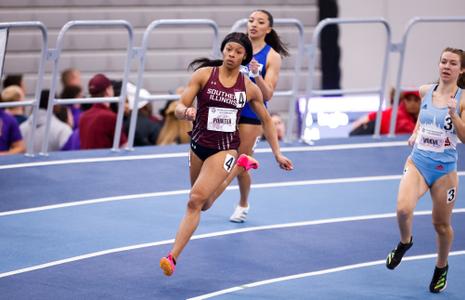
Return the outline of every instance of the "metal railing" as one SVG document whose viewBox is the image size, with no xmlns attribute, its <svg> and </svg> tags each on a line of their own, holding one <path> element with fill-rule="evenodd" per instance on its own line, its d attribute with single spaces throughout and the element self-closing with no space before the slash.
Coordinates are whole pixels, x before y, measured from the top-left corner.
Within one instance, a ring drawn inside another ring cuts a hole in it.
<svg viewBox="0 0 465 300">
<path fill-rule="evenodd" d="M 128 141 L 126 150 L 134 150 L 133 146 L 137 122 L 138 111 L 137 106 L 140 100 L 140 90 L 142 89 L 143 77 L 145 66 L 149 37 L 152 31 L 156 28 L 162 26 L 175 26 L 198 25 L 205 25 L 213 29 L 214 35 L 212 46 L 213 56 L 217 58 L 220 57 L 219 44 L 219 32 L 218 25 L 213 20 L 205 19 L 162 19 L 160 20 L 156 20 L 149 24 L 144 33 L 141 47 L 135 49 L 135 54 L 139 61 L 139 65 L 137 77 L 136 88 L 134 99 L 134 105 L 131 114 L 128 137 Z M 159 95 L 152 95 L 142 99 L 148 101 L 171 100 L 175 100 L 179 99 L 179 95 L 165 94 Z"/>
<path fill-rule="evenodd" d="M 145 30 L 140 48 L 133 48 L 133 29 L 131 24 L 124 20 L 86 20 L 70 21 L 63 26 L 58 36 L 55 49 L 47 49 L 48 37 L 47 29 L 42 22 L 16 22 L 0 23 L 0 29 L 9 28 L 38 28 L 42 35 L 42 43 L 38 73 L 38 77 L 35 88 L 34 99 L 7 103 L 0 103 L 0 108 L 8 107 L 27 106 L 32 107 L 32 125 L 31 136 L 27 142 L 27 150 L 26 155 L 31 156 L 35 154 L 33 148 L 40 96 L 43 85 L 45 63 L 48 59 L 53 62 L 52 78 L 47 113 L 47 120 L 41 154 L 47 156 L 50 125 L 54 105 L 61 104 L 72 104 L 118 102 L 118 109 L 112 151 L 119 149 L 124 109 L 127 94 L 126 87 L 132 58 L 137 58 L 139 62 L 134 108 L 140 100 L 150 101 L 179 99 L 178 95 L 167 94 L 147 96 L 142 99 L 139 93 L 142 88 L 143 77 L 148 46 L 149 36 L 154 29 L 161 26 L 207 25 L 213 29 L 214 35 L 212 46 L 213 56 L 220 57 L 219 42 L 219 32 L 217 24 L 213 20 L 205 19 L 164 19 L 153 21 Z M 293 73 L 293 82 L 291 90 L 275 91 L 274 96 L 281 97 L 290 97 L 288 125 L 286 136 L 287 141 L 292 140 L 293 124 L 295 117 L 295 104 L 298 99 L 300 75 L 304 56 L 308 49 L 308 74 L 305 93 L 306 103 L 304 110 L 303 125 L 300 132 L 300 138 L 304 141 L 305 123 L 309 112 L 308 105 L 309 99 L 314 96 L 358 94 L 379 94 L 380 101 L 377 113 L 374 137 L 379 137 L 380 132 L 382 103 L 386 87 L 387 70 L 390 52 L 400 52 L 400 57 L 395 86 L 393 109 L 390 125 L 389 137 L 393 137 L 396 124 L 403 69 L 408 39 L 413 27 L 420 23 L 436 23 L 465 22 L 465 17 L 417 17 L 410 20 L 406 27 L 401 43 L 393 44 L 391 40 L 391 29 L 389 23 L 381 18 L 357 19 L 326 19 L 318 23 L 314 31 L 311 44 L 305 47 L 304 36 L 304 27 L 298 19 L 275 19 L 275 25 L 295 26 L 299 32 L 298 47 Z M 128 40 L 121 93 L 119 97 L 81 98 L 75 99 L 58 99 L 54 96 L 57 90 L 58 70 L 60 58 L 63 48 L 63 40 L 67 31 L 75 27 L 121 27 L 127 30 Z M 314 88 L 315 67 L 320 34 L 325 27 L 334 24 L 382 24 L 386 32 L 386 42 L 380 86 L 375 88 L 357 89 L 318 90 Z M 130 122 L 127 149 L 132 151 L 137 119 L 137 109 L 132 110 Z M 230 31 L 236 31 L 247 23 L 247 18 L 236 21 Z"/>
<path fill-rule="evenodd" d="M 27 142 L 26 156 L 34 156 L 33 143 L 34 143 L 36 124 L 37 126 L 37 112 L 39 108 L 39 104 L 40 96 L 42 88 L 44 71 L 44 66 L 47 56 L 48 32 L 46 26 L 42 22 L 34 21 L 30 22 L 16 22 L 0 23 L 0 29 L 8 28 L 36 28 L 40 30 L 42 39 L 41 51 L 38 72 L 38 77 L 35 88 L 34 95 L 34 99 L 30 100 L 12 102 L 8 102 L 4 103 L 0 102 L 0 108 L 14 107 L 23 106 L 32 106 L 32 115 L 31 113 L 32 122 L 31 135 Z"/>
<path fill-rule="evenodd" d="M 77 20 L 66 23 L 61 29 L 57 38 L 56 49 L 49 49 L 48 59 L 53 61 L 52 82 L 51 81 L 50 93 L 47 110 L 47 120 L 45 129 L 44 142 L 43 140 L 41 155 L 48 155 L 48 144 L 50 127 L 53 110 L 53 106 L 57 104 L 73 104 L 96 103 L 118 102 L 118 109 L 112 151 L 117 151 L 119 147 L 124 111 L 124 105 L 126 98 L 126 85 L 130 68 L 131 60 L 133 53 L 133 41 L 134 37 L 132 25 L 128 22 L 124 20 Z M 57 82 L 59 71 L 58 69 L 60 56 L 63 49 L 63 42 L 65 34 L 73 27 L 122 27 L 127 30 L 128 36 L 127 52 L 122 83 L 121 93 L 119 97 L 105 97 L 87 98 L 65 99 L 59 99 L 55 98 L 55 94 L 57 87 Z"/>
<path fill-rule="evenodd" d="M 379 137 L 380 132 L 382 103 L 385 91 L 389 57 L 392 43 L 391 40 L 391 28 L 389 24 L 385 19 L 381 18 L 354 19 L 332 18 L 328 18 L 319 22 L 313 33 L 312 42 L 308 47 L 309 55 L 308 77 L 307 80 L 305 98 L 305 106 L 302 121 L 300 136 L 303 141 L 305 141 L 306 122 L 309 111 L 308 106 L 310 98 L 314 96 L 344 95 L 351 94 L 378 94 L 380 99 L 377 113 L 374 137 Z M 384 57 L 384 61 L 382 69 L 380 86 L 375 88 L 361 89 L 316 90 L 313 86 L 314 84 L 314 77 L 316 62 L 316 53 L 319 46 L 319 38 L 322 30 L 329 25 L 336 25 L 338 24 L 380 24 L 384 26 L 386 33 L 386 43 Z"/>
<path fill-rule="evenodd" d="M 397 48 L 400 53 L 399 64 L 397 71 L 397 75 L 396 79 L 394 101 L 392 111 L 392 117 L 390 122 L 389 133 L 389 137 L 395 137 L 395 125 L 397 120 L 397 116 L 399 101 L 401 90 L 401 83 L 407 43 L 412 29 L 414 26 L 420 23 L 442 23 L 461 22 L 465 22 L 465 17 L 459 16 L 457 17 L 417 17 L 413 18 L 409 21 L 403 34 L 402 39 Z"/>
<path fill-rule="evenodd" d="M 273 97 L 289 97 L 289 112 L 287 123 L 285 141 L 289 142 L 293 140 L 292 135 L 294 129 L 295 119 L 295 106 L 298 100 L 300 76 L 305 49 L 304 48 L 305 43 L 304 38 L 304 26 L 300 20 L 292 18 L 278 18 L 273 21 L 273 26 L 277 25 L 286 26 L 293 26 L 297 28 L 299 36 L 298 37 L 297 52 L 292 79 L 292 86 L 290 90 L 276 91 L 273 93 Z M 230 31 L 232 32 L 237 31 L 241 27 L 247 24 L 248 20 L 246 17 L 235 22 Z"/>
</svg>

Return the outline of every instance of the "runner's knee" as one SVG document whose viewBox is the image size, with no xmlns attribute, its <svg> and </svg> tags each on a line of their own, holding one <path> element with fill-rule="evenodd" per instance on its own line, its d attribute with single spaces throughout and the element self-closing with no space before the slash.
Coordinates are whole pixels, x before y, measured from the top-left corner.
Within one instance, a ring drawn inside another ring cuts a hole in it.
<svg viewBox="0 0 465 300">
<path fill-rule="evenodd" d="M 397 210 L 397 216 L 401 218 L 408 218 L 412 216 L 413 215 L 413 211 L 414 209 L 408 206 L 404 205 L 398 205 Z"/>
<path fill-rule="evenodd" d="M 187 205 L 188 209 L 194 210 L 198 210 L 200 211 L 203 207 L 208 198 L 202 193 L 200 192 L 195 191 L 191 191 L 190 196 L 190 198 Z"/>
<path fill-rule="evenodd" d="M 433 221 L 433 225 L 437 234 L 441 235 L 445 235 L 451 232 L 452 230 L 452 228 L 450 224 L 445 222 L 437 222 Z"/>
</svg>

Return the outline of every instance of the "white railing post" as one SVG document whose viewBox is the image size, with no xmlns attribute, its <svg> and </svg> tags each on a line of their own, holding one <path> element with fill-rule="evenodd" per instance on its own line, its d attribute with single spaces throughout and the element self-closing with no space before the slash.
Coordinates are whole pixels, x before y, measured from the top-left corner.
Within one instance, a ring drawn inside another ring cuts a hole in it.
<svg viewBox="0 0 465 300">
<path fill-rule="evenodd" d="M 205 19 L 159 19 L 161 20 L 156 20 L 150 23 L 144 32 L 141 48 L 138 48 L 135 54 L 138 57 L 139 63 L 134 101 L 134 107 L 131 113 L 127 145 L 126 150 L 133 150 L 134 139 L 135 135 L 137 120 L 137 113 L 138 115 L 137 105 L 140 100 L 140 90 L 142 89 L 143 81 L 143 75 L 145 68 L 145 62 L 148 46 L 149 36 L 154 29 L 161 26 L 178 26 L 201 25 L 205 25 L 213 29 L 214 36 L 212 46 L 212 55 L 217 58 L 221 56 L 219 49 L 219 29 L 217 24 L 213 20 Z M 149 101 L 166 100 L 175 100 L 179 99 L 179 95 L 164 94 L 160 95 L 152 95 L 148 97 L 144 97 L 143 100 Z"/>
<path fill-rule="evenodd" d="M 47 120 L 45 129 L 44 142 L 43 140 L 41 155 L 48 155 L 48 144 L 51 118 L 53 111 L 53 106 L 57 104 L 73 104 L 96 103 L 117 102 L 118 106 L 117 121 L 115 127 L 114 137 L 112 151 L 118 151 L 123 121 L 124 105 L 126 98 L 126 85 L 128 78 L 133 50 L 133 41 L 134 37 L 132 25 L 128 22 L 124 20 L 76 20 L 67 22 L 62 28 L 57 38 L 56 48 L 49 51 L 49 60 L 53 60 L 53 69 L 51 86 L 47 110 Z M 63 42 L 65 34 L 73 27 L 122 27 L 127 30 L 128 36 L 128 42 L 126 52 L 126 58 L 122 83 L 121 93 L 119 97 L 88 98 L 66 99 L 56 99 L 55 96 L 57 85 L 59 71 L 58 66 L 63 47 Z"/>
<path fill-rule="evenodd" d="M 37 112 L 39 108 L 39 104 L 42 87 L 43 83 L 44 67 L 48 53 L 47 47 L 48 41 L 48 32 L 46 26 L 42 22 L 34 21 L 29 22 L 18 22 L 0 23 L 0 29 L 5 28 L 38 28 L 41 32 L 42 43 L 41 48 L 41 52 L 38 71 L 38 75 L 35 88 L 34 95 L 34 99 L 32 100 L 21 101 L 19 102 L 0 103 L 0 108 L 6 107 L 27 106 L 32 106 L 32 125 L 30 138 L 26 141 L 27 147 L 26 156 L 34 156 L 35 154 L 33 147 L 34 143 L 36 126 L 37 122 Z"/>
<path fill-rule="evenodd" d="M 314 96 L 323 96 L 347 94 L 378 94 L 380 99 L 377 114 L 374 137 L 379 137 L 380 133 L 381 117 L 382 104 L 386 86 L 386 81 L 388 68 L 389 54 L 391 50 L 391 28 L 389 24 L 385 19 L 381 18 L 353 19 L 335 18 L 328 18 L 319 22 L 313 33 L 312 44 L 309 46 L 310 50 L 310 57 L 305 101 L 306 101 L 303 119 L 302 129 L 300 135 L 302 140 L 305 141 L 306 139 L 304 135 L 306 127 L 305 121 L 309 112 L 308 105 L 310 98 Z M 336 25 L 339 24 L 380 24 L 384 26 L 386 33 L 386 41 L 383 66 L 381 76 L 381 81 L 379 87 L 364 89 L 349 89 L 327 90 L 317 90 L 313 88 L 314 78 L 314 71 L 316 64 L 316 52 L 319 46 L 319 38 L 323 28 L 329 25 Z"/>
</svg>

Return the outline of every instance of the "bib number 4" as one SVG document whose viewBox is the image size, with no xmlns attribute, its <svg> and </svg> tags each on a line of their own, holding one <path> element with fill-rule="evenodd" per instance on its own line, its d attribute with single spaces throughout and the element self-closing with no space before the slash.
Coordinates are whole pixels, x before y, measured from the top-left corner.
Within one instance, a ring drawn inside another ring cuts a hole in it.
<svg viewBox="0 0 465 300">
<path fill-rule="evenodd" d="M 242 91 L 240 92 L 235 92 L 236 106 L 237 108 L 241 108 L 245 106 L 247 100 L 246 99 L 246 93 Z"/>
<path fill-rule="evenodd" d="M 227 154 L 225 158 L 223 166 L 225 170 L 229 173 L 233 167 L 233 165 L 234 167 L 235 157 L 229 154 Z"/>
</svg>

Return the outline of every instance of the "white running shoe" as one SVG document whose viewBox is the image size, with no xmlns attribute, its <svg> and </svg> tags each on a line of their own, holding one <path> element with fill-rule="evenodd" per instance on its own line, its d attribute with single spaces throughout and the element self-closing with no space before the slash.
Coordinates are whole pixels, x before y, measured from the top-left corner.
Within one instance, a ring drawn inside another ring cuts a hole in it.
<svg viewBox="0 0 465 300">
<path fill-rule="evenodd" d="M 231 215 L 230 220 L 231 222 L 238 223 L 242 223 L 246 221 L 248 212 L 250 206 L 245 207 L 237 206 L 233 214 Z"/>
</svg>

